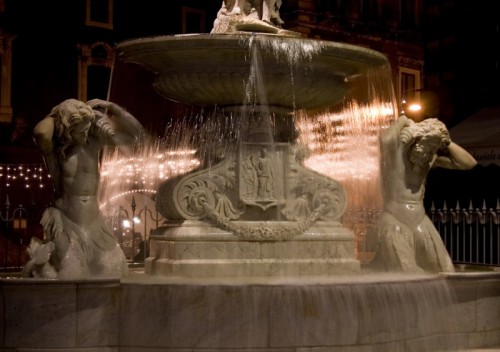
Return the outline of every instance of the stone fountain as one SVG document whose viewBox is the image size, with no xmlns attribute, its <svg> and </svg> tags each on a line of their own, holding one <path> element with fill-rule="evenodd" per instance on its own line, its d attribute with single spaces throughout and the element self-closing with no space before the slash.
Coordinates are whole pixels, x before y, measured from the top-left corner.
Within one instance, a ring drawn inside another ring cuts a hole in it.
<svg viewBox="0 0 500 352">
<path fill-rule="evenodd" d="M 219 107 L 220 114 L 235 116 L 238 139 L 232 141 L 234 148 L 223 144 L 224 155 L 214 155 L 217 161 L 207 160 L 208 167 L 166 182 L 157 192 L 157 207 L 170 224 L 157 230 L 150 238 L 151 257 L 146 260 L 146 273 L 173 276 L 240 276 L 327 275 L 360 271 L 360 263 L 355 257 L 353 233 L 341 225 L 340 220 L 346 208 L 346 192 L 338 181 L 319 174 L 303 166 L 301 149 L 293 143 L 294 127 L 291 122 L 280 124 L 271 122 L 291 120 L 297 110 L 323 109 L 341 101 L 352 87 L 352 80 L 368 71 L 389 65 L 386 57 L 378 52 L 345 44 L 303 39 L 281 30 L 276 34 L 269 34 L 270 25 L 238 14 L 231 16 L 232 8 L 217 18 L 216 25 L 230 21 L 232 33 L 144 38 L 119 43 L 117 49 L 121 60 L 143 66 L 156 74 L 154 85 L 157 92 L 169 99 L 188 104 Z M 242 31 L 249 28 L 253 31 L 261 29 L 261 33 Z"/>
<path fill-rule="evenodd" d="M 142 38 L 117 44 L 120 61 L 145 67 L 156 75 L 155 90 L 169 99 L 191 104 L 216 105 L 222 117 L 235 115 L 239 131 L 229 144 L 210 144 L 211 155 L 198 170 L 163 183 L 158 192 L 157 207 L 168 220 L 166 225 L 151 235 L 151 255 L 146 264 L 146 274 L 131 274 L 125 278 L 39 280 L 35 279 L 1 279 L 0 284 L 0 350 L 64 351 L 257 351 L 437 351 L 500 344 L 498 275 L 472 274 L 372 275 L 363 271 L 354 254 L 354 234 L 340 223 L 346 207 L 347 195 L 341 183 L 302 166 L 305 153 L 294 141 L 293 114 L 300 110 L 319 110 L 339 102 L 352 88 L 351 83 L 368 71 L 389 65 L 385 56 L 371 50 L 339 43 L 301 39 L 295 34 L 280 29 L 279 1 L 224 1 L 212 34 Z"/>
</svg>

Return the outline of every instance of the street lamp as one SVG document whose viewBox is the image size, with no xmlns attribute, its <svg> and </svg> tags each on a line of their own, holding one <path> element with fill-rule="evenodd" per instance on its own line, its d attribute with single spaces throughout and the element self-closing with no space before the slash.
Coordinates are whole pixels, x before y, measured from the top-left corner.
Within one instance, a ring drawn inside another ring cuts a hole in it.
<svg viewBox="0 0 500 352">
<path fill-rule="evenodd" d="M 418 101 L 408 101 L 405 99 L 403 99 L 402 104 L 402 113 L 406 115 L 408 117 L 417 122 L 418 122 L 423 119 L 422 118 L 424 110 L 424 108 L 420 102 Z"/>
<path fill-rule="evenodd" d="M 421 107 L 420 103 L 412 103 L 408 106 L 408 110 L 414 113 L 418 112 L 422 110 L 422 105 Z"/>
</svg>

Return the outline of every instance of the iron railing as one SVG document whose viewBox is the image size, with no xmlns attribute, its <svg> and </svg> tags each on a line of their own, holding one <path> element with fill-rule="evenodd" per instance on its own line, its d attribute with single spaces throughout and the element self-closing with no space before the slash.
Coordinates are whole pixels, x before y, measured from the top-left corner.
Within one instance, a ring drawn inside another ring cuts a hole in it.
<svg viewBox="0 0 500 352">
<path fill-rule="evenodd" d="M 31 237 L 32 231 L 32 225 L 30 221 L 28 210 L 21 204 L 13 208 L 7 195 L 4 205 L 0 210 L 0 218 L 1 222 L 0 227 L 1 234 L 0 241 L 0 268 L 4 271 L 18 270 L 22 263 L 26 262 L 26 246 Z"/>
<path fill-rule="evenodd" d="M 456 264 L 500 266 L 500 200 L 496 201 L 496 207 L 487 207 L 487 201 L 482 199 L 480 207 L 475 206 L 471 200 L 467 208 L 461 208 L 459 201 L 454 201 L 455 207 L 449 208 L 445 200 L 439 208 L 434 201 L 426 212 L 438 231 L 451 257 L 452 261 Z M 378 210 L 365 210 L 350 210 L 345 213 L 343 221 L 344 225 L 353 231 L 357 242 L 357 255 L 362 263 L 369 263 L 373 257 L 376 246 L 376 236 L 370 236 L 370 232 L 375 230 L 376 224 L 382 212 Z"/>
<path fill-rule="evenodd" d="M 163 218 L 156 209 L 152 209 L 146 205 L 138 209 L 133 196 L 131 202 L 127 208 L 122 205 L 113 206 L 107 203 L 103 210 L 107 225 L 112 229 L 118 241 L 128 260 L 132 264 L 143 263 L 148 254 L 148 250 L 149 236 L 151 232 L 165 222 L 165 218 Z"/>
<path fill-rule="evenodd" d="M 438 230 L 451 256 L 453 262 L 459 264 L 464 264 L 500 266 L 500 203 L 497 199 L 496 206 L 488 208 L 484 199 L 480 207 L 475 207 L 471 200 L 467 208 L 461 208 L 459 201 L 455 202 L 455 207 L 448 207 L 445 200 L 441 208 L 437 208 L 433 201 L 429 212 L 429 216 Z"/>
</svg>

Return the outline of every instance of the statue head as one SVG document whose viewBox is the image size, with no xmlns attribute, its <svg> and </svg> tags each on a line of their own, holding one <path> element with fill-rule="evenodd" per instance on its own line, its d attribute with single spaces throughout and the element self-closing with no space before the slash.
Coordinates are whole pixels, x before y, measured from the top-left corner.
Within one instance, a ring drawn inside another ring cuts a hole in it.
<svg viewBox="0 0 500 352">
<path fill-rule="evenodd" d="M 95 114 L 91 107 L 81 101 L 74 99 L 68 99 L 53 108 L 49 116 L 54 119 L 55 133 L 55 137 L 60 144 L 60 152 L 64 157 L 64 151 L 68 146 L 78 144 L 85 144 L 87 140 L 90 127 L 95 119 Z"/>
<path fill-rule="evenodd" d="M 401 130 L 400 139 L 408 152 L 408 157 L 414 168 L 415 169 L 421 169 L 430 166 L 434 160 L 439 150 L 447 147 L 451 141 L 448 130 L 442 122 L 435 118 L 431 118 L 418 123 L 411 122 Z"/>
</svg>

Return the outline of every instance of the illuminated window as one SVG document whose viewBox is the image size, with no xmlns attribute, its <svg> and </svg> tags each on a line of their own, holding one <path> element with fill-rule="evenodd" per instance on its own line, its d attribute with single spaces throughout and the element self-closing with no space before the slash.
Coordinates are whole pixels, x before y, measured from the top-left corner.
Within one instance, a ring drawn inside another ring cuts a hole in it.
<svg viewBox="0 0 500 352">
<path fill-rule="evenodd" d="M 182 33 L 205 33 L 205 11 L 200 9 L 192 8 L 183 6 L 182 11 Z"/>
<path fill-rule="evenodd" d="M 109 29 L 113 29 L 113 0 L 86 0 L 86 25 L 89 26 L 104 28 Z"/>
<path fill-rule="evenodd" d="M 419 70 L 401 67 L 399 69 L 399 91 L 401 100 L 419 100 L 419 92 L 421 89 L 421 75 Z"/>
</svg>

